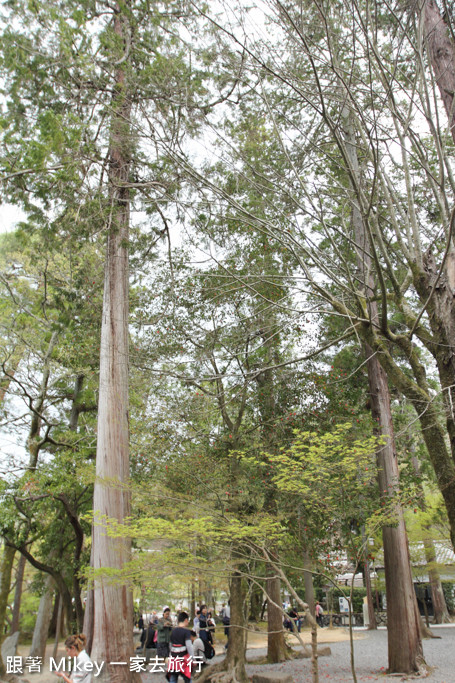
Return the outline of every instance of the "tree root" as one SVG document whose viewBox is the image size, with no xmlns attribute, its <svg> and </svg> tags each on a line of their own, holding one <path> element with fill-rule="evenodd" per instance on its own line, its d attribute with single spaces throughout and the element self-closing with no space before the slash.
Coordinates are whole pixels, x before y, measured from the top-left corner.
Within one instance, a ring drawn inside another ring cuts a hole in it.
<svg viewBox="0 0 455 683">
<path fill-rule="evenodd" d="M 223 661 L 205 668 L 194 680 L 198 683 L 249 683 L 249 679 L 237 675 L 236 667 L 227 669 L 226 666 L 226 660 Z"/>
<path fill-rule="evenodd" d="M 440 639 L 441 637 L 434 634 L 429 627 L 428 628 L 422 619 L 421 628 L 421 634 L 423 639 L 430 639 L 435 638 Z"/>
</svg>

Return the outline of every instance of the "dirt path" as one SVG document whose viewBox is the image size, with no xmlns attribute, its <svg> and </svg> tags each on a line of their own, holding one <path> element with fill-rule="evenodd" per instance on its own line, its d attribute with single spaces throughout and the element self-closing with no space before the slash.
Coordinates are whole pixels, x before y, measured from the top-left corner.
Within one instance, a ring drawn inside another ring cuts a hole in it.
<svg viewBox="0 0 455 683">
<path fill-rule="evenodd" d="M 329 643 L 345 641 L 349 639 L 349 632 L 347 628 L 337 627 L 331 629 L 327 627 L 325 628 L 318 628 L 318 643 Z M 262 648 L 267 647 L 267 634 L 263 632 L 248 631 L 248 649 Z M 311 644 L 311 630 L 302 630 L 300 636 L 305 644 Z M 298 646 L 299 644 L 297 637 L 289 633 L 285 636 L 291 646 Z M 354 631 L 354 639 L 365 638 L 365 632 L 359 631 Z M 216 648 L 217 654 L 219 648 Z"/>
</svg>

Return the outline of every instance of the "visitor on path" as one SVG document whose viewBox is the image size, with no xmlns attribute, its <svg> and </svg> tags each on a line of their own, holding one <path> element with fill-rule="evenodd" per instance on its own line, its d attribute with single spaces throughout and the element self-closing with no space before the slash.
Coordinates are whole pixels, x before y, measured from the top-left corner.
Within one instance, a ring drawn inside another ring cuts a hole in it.
<svg viewBox="0 0 455 683">
<path fill-rule="evenodd" d="M 69 676 L 62 672 L 56 672 L 56 675 L 64 679 L 66 683 L 91 683 L 92 679 L 92 671 L 93 665 L 89 656 L 85 650 L 86 638 L 85 634 L 77 634 L 66 638 L 65 645 L 67 656 L 75 659 L 77 665 Z"/>
<path fill-rule="evenodd" d="M 199 636 L 204 644 L 206 659 L 211 659 L 214 654 L 213 641 L 214 623 L 207 609 L 207 605 L 201 605 L 201 612 L 199 616 Z"/>
<path fill-rule="evenodd" d="M 227 639 L 225 646 L 225 650 L 227 650 L 229 642 L 230 613 L 230 601 L 228 601 L 228 605 L 223 604 L 221 612 L 222 612 L 222 619 L 224 627 L 224 633 Z"/>
<path fill-rule="evenodd" d="M 319 602 L 317 600 L 315 608 L 316 620 L 320 627 L 322 628 L 323 626 L 323 614 L 324 612 L 322 607 Z"/>
<path fill-rule="evenodd" d="M 202 665 L 207 665 L 207 660 L 205 654 L 205 650 L 204 643 L 194 630 L 191 631 L 191 635 L 193 646 L 193 658 L 198 661 L 202 662 Z"/>
<path fill-rule="evenodd" d="M 301 630 L 301 623 L 299 615 L 297 611 L 294 607 L 291 607 L 291 608 L 288 613 L 289 617 L 290 626 L 289 630 L 294 633 L 297 627 L 297 629 L 300 634 Z"/>
<path fill-rule="evenodd" d="M 178 677 L 181 673 L 185 683 L 190 683 L 191 679 L 191 662 L 190 660 L 193 656 L 193 645 L 191 635 L 191 631 L 188 629 L 189 617 L 186 612 L 181 612 L 178 616 L 178 626 L 172 630 L 170 640 L 169 649 L 168 672 L 167 677 L 170 683 L 177 683 Z M 176 658 L 179 658 L 179 666 L 176 665 Z M 183 665 L 180 665 L 183 659 Z"/>
<path fill-rule="evenodd" d="M 195 616 L 193 620 L 193 629 L 197 632 L 195 633 L 199 633 L 199 622 L 200 610 L 198 607 L 196 610 Z"/>
<path fill-rule="evenodd" d="M 157 629 L 157 656 L 160 658 L 167 658 L 169 654 L 169 645 L 171 634 L 173 627 L 169 607 L 165 607 L 163 610 L 163 617 L 158 620 Z"/>
</svg>

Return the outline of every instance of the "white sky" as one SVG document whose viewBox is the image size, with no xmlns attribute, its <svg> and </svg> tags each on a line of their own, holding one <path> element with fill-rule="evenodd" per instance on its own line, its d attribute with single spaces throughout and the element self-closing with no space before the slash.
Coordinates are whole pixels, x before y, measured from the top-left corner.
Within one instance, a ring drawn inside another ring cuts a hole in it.
<svg viewBox="0 0 455 683">
<path fill-rule="evenodd" d="M 8 232 L 12 232 L 15 228 L 17 223 L 25 218 L 25 213 L 19 208 L 13 205 L 7 204 L 0 204 L 0 233 Z"/>
</svg>

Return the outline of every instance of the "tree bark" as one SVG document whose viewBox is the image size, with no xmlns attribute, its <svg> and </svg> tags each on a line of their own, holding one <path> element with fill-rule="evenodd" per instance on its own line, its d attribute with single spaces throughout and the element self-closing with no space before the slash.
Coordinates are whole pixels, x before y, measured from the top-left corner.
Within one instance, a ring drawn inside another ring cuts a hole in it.
<svg viewBox="0 0 455 683">
<path fill-rule="evenodd" d="M 130 125 L 131 102 L 126 73 L 123 63 L 128 57 L 127 19 L 117 3 L 114 10 L 114 30 L 125 51 L 115 72 L 109 155 L 110 208 L 108 225 L 100 351 L 100 369 L 96 469 L 94 496 L 93 565 L 95 572 L 104 569 L 121 571 L 131 558 L 131 542 L 129 538 L 110 538 L 103 526 L 103 518 L 114 519 L 121 523 L 130 515 L 130 495 L 127 489 L 129 473 L 128 368 L 128 340 L 129 290 L 128 254 L 130 207 L 130 193 L 128 187 L 131 159 Z M 94 661 L 105 663 L 99 682 L 131 683 L 140 680 L 140 674 L 129 671 L 129 666 L 110 664 L 114 662 L 128 662 L 134 651 L 133 638 L 133 603 L 131 590 L 125 581 L 115 582 L 101 575 L 94 578 L 94 626 L 91 656 Z"/>
<path fill-rule="evenodd" d="M 59 593 L 57 599 L 57 612 L 56 619 L 55 638 L 53 652 L 52 656 L 56 660 L 57 655 L 59 640 L 61 632 L 63 611 L 63 601 Z"/>
<path fill-rule="evenodd" d="M 268 598 L 268 637 L 267 660 L 270 663 L 278 663 L 286 660 L 288 654 L 284 635 L 282 611 L 274 603 L 281 606 L 281 583 L 279 577 L 273 576 L 266 579 L 266 591 Z"/>
<path fill-rule="evenodd" d="M 258 622 L 260 618 L 263 598 L 263 594 L 261 588 L 255 583 L 251 585 L 250 604 L 250 621 Z"/>
<path fill-rule="evenodd" d="M 224 661 L 209 667 L 197 679 L 198 683 L 207 683 L 207 681 L 213 681 L 217 683 L 250 683 L 245 669 L 247 636 L 244 608 L 245 594 L 244 581 L 240 572 L 234 571 L 231 576 L 230 585 L 230 608 L 231 612 L 227 653 Z"/>
<path fill-rule="evenodd" d="M 53 601 L 55 586 L 52 576 L 48 575 L 46 579 L 44 592 L 41 598 L 33 634 L 32 642 L 29 654 L 30 657 L 40 657 L 44 659 L 47 640 L 52 613 Z"/>
<path fill-rule="evenodd" d="M 14 557 L 16 549 L 5 543 L 3 550 L 0 579 L 0 647 L 2 643 L 4 635 L 4 628 L 8 603 L 8 597 L 11 585 L 11 579 Z M 5 667 L 1 655 L 1 649 L 0 652 L 0 676 L 4 675 L 5 671 Z"/>
<path fill-rule="evenodd" d="M 449 127 L 453 140 L 455 141 L 455 114 L 454 105 L 455 83 L 455 62 L 454 47 L 450 32 L 434 0 L 425 0 L 415 5 L 419 14 L 422 12 L 424 33 L 430 61 L 437 85 L 448 117 Z"/>
<path fill-rule="evenodd" d="M 377 452 L 379 486 L 381 497 L 385 505 L 393 505 L 392 510 L 396 525 L 383 527 L 383 536 L 387 606 L 388 652 L 389 672 L 394 673 L 410 673 L 418 671 L 423 663 L 423 653 L 420 629 L 420 620 L 413 583 L 407 538 L 402 508 L 396 498 L 399 485 L 398 463 L 395 449 L 387 377 L 378 360 L 374 357 L 368 362 L 368 369 L 373 418 L 377 423 L 377 433 L 384 437 L 385 443 Z M 372 355 L 372 350 L 367 348 L 367 354 Z"/>
<path fill-rule="evenodd" d="M 12 634 L 19 630 L 20 622 L 20 608 L 22 595 L 23 583 L 26 561 L 25 557 L 20 553 L 16 574 L 16 582 L 11 625 L 10 634 Z"/>
</svg>

